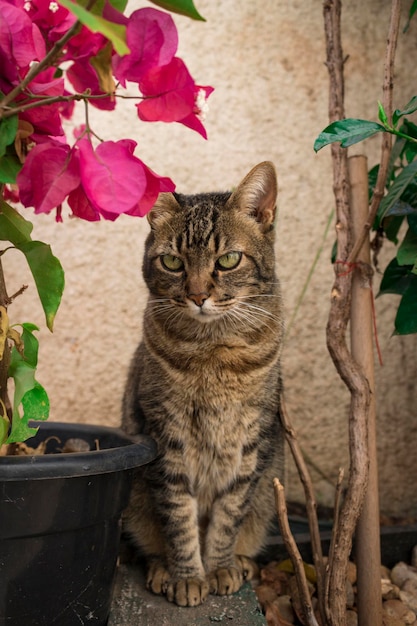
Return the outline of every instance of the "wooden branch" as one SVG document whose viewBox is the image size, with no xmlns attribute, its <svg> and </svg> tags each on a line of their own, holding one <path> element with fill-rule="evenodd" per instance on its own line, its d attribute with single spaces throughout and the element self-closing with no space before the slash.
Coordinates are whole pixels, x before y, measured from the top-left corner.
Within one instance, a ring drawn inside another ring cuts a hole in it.
<svg viewBox="0 0 417 626">
<path fill-rule="evenodd" d="M 386 181 L 389 165 L 392 143 L 392 135 L 384 132 L 382 140 L 380 163 L 378 174 L 372 198 L 368 216 L 363 226 L 362 231 L 355 243 L 348 257 L 348 262 L 354 262 L 372 228 L 382 199 L 384 195 Z M 391 119 L 393 106 L 392 102 L 393 88 L 394 66 L 400 21 L 401 9 L 401 0 L 392 0 L 390 23 L 388 32 L 384 68 L 384 76 L 382 92 L 382 103 L 389 120 Z"/>
<path fill-rule="evenodd" d="M 325 619 L 325 572 L 318 520 L 317 515 L 317 506 L 312 481 L 300 447 L 298 441 L 294 428 L 291 424 L 283 397 L 281 397 L 281 421 L 285 431 L 286 439 L 289 445 L 302 484 L 304 489 L 307 513 L 313 557 L 313 561 L 315 566 L 317 579 L 317 593 L 319 606 L 319 610 L 323 623 Z"/>
<path fill-rule="evenodd" d="M 372 274 L 364 280 L 363 270 L 354 271 L 352 286 L 352 301 L 350 330 L 352 355 L 361 366 L 370 386 L 371 394 L 368 423 L 369 477 L 362 510 L 357 524 L 355 536 L 356 560 L 358 576 L 357 581 L 358 592 L 357 596 L 358 622 L 359 626 L 367 626 L 371 623 L 382 624 L 381 576 L 378 471 L 376 439 L 376 419 L 373 346 L 373 309 Z M 351 185 L 351 205 L 353 232 L 357 235 L 368 213 L 368 170 L 366 156 L 359 155 L 349 158 L 349 170 Z M 358 254 L 358 260 L 363 268 L 370 268 L 370 242 L 368 237 Z"/>
<path fill-rule="evenodd" d="M 327 347 L 338 372 L 351 394 L 351 402 L 349 420 L 349 437 L 350 467 L 348 484 L 345 500 L 341 508 L 337 526 L 334 526 L 334 552 L 328 566 L 327 577 L 328 598 L 327 615 L 332 626 L 346 626 L 346 584 L 347 566 L 352 544 L 352 538 L 361 507 L 366 488 L 368 473 L 367 419 L 370 399 L 369 385 L 359 366 L 353 359 L 346 345 L 346 331 L 350 313 L 351 289 L 351 272 L 342 264 L 347 261 L 351 245 L 349 183 L 347 163 L 347 153 L 338 145 L 332 144 L 332 153 L 335 198 L 336 202 L 337 257 L 339 262 L 335 264 L 335 280 L 331 294 L 331 304 L 327 327 Z M 329 107 L 329 121 L 333 122 L 344 117 L 344 88 L 343 69 L 344 59 L 341 42 L 340 22 L 341 14 L 341 0 L 326 0 L 323 5 L 327 55 L 327 62 L 330 84 Z"/>
<path fill-rule="evenodd" d="M 303 561 L 292 533 L 289 525 L 285 497 L 284 488 L 277 477 L 273 482 L 275 495 L 276 507 L 281 534 L 293 565 L 297 582 L 297 586 L 300 596 L 300 603 L 302 608 L 305 626 L 319 626 L 314 613 L 311 601 L 310 593 L 307 582 Z"/>
<path fill-rule="evenodd" d="M 333 527 L 337 527 L 339 523 L 340 506 L 342 490 L 342 486 L 344 478 L 344 469 L 339 467 L 338 477 L 336 485 L 334 503 L 334 512 Z M 329 577 L 326 575 L 325 584 L 325 608 L 326 622 L 331 623 L 331 618 L 329 606 Z M 333 562 L 334 558 L 335 544 L 336 535 L 332 532 L 329 549 L 328 559 L 328 563 Z"/>
</svg>

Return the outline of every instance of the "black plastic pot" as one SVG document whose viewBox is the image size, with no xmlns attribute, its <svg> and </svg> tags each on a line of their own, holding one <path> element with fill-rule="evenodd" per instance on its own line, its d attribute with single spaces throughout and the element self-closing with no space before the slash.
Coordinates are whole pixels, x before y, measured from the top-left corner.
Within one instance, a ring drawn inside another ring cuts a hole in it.
<svg viewBox="0 0 417 626">
<path fill-rule="evenodd" d="M 105 625 L 108 618 L 119 547 L 121 513 L 127 505 L 134 469 L 152 460 L 156 453 L 156 447 L 152 439 L 145 437 L 136 442 L 117 429 L 88 425 L 56 423 L 50 422 L 42 425 L 37 436 L 26 443 L 33 446 L 51 436 L 59 438 L 61 445 L 52 439 L 48 444 L 52 449 L 60 446 L 69 438 L 81 438 L 88 441 L 94 451 L 83 453 L 59 454 L 19 457 L 0 457 L 0 624 L 10 626 L 78 626 L 82 624 Z M 99 443 L 99 451 L 95 450 L 97 439 Z"/>
</svg>

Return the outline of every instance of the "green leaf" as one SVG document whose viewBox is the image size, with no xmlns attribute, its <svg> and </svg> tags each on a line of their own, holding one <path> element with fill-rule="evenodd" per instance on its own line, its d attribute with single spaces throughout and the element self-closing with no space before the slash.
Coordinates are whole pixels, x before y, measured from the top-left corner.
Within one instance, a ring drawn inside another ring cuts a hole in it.
<svg viewBox="0 0 417 626">
<path fill-rule="evenodd" d="M 379 119 L 384 126 L 384 127 L 388 125 L 388 118 L 384 108 L 381 102 L 379 100 L 378 102 L 378 115 Z"/>
<path fill-rule="evenodd" d="M 32 331 L 39 329 L 32 324 L 22 324 L 22 338 L 24 345 L 24 357 L 13 346 L 8 374 L 14 379 L 14 391 L 12 425 L 11 431 L 6 443 L 20 442 L 36 434 L 38 429 L 29 427 L 29 420 L 46 420 L 49 415 L 49 401 L 45 391 L 35 378 L 38 350 L 38 341 Z M 23 410 L 22 416 L 20 412 L 20 406 Z"/>
<path fill-rule="evenodd" d="M 390 294 L 403 295 L 407 290 L 411 282 L 411 266 L 400 266 L 396 258 L 394 257 L 385 270 L 380 286 L 378 296 L 385 294 Z"/>
<path fill-rule="evenodd" d="M 0 157 L 4 156 L 6 152 L 6 147 L 14 142 L 16 135 L 18 127 L 18 118 L 17 114 L 12 116 L 1 120 L 0 123 Z"/>
<path fill-rule="evenodd" d="M 192 0 L 151 0 L 152 3 L 160 7 L 172 12 L 189 17 L 193 19 L 201 21 L 206 21 L 197 10 Z"/>
<path fill-rule="evenodd" d="M 413 274 L 412 273 L 409 287 L 405 292 L 400 302 L 395 319 L 395 334 L 403 335 L 417 333 L 417 275 Z"/>
<path fill-rule="evenodd" d="M 27 220 L 16 210 L 4 201 L 0 199 L 0 240 L 7 241 L 15 245 L 32 240 L 31 239 L 30 235 L 34 226 Z"/>
<path fill-rule="evenodd" d="M 410 23 L 411 20 L 413 16 L 417 9 L 417 0 L 413 0 L 413 2 L 410 8 L 409 13 L 408 19 L 406 24 L 403 30 L 403 32 L 406 32 L 409 27 Z"/>
<path fill-rule="evenodd" d="M 417 234 L 417 209 L 416 212 L 408 214 L 407 219 L 410 228 L 414 233 L 416 236 Z"/>
<path fill-rule="evenodd" d="M 0 183 L 7 183 L 11 184 L 16 182 L 17 175 L 22 167 L 22 165 L 16 155 L 6 154 L 0 158 Z"/>
<path fill-rule="evenodd" d="M 376 219 L 376 227 L 379 227 L 382 220 L 389 210 L 396 204 L 407 187 L 413 180 L 416 176 L 417 172 L 417 160 L 408 165 L 403 169 L 390 187 L 387 195 L 382 200 L 379 207 Z"/>
<path fill-rule="evenodd" d="M 397 251 L 396 257 L 399 265 L 401 266 L 406 265 L 415 265 L 417 258 L 417 236 L 410 227 L 406 233 L 406 234 Z"/>
<path fill-rule="evenodd" d="M 384 126 L 375 122 L 365 120 L 348 118 L 343 120 L 337 121 L 326 127 L 315 140 L 314 147 L 316 153 L 322 148 L 329 144 L 336 142 L 340 142 L 342 147 L 348 147 L 357 143 L 380 132 L 385 132 Z"/>
<path fill-rule="evenodd" d="M 52 254 L 51 247 L 47 244 L 37 241 L 30 241 L 15 246 L 24 253 L 28 263 L 34 279 L 45 315 L 47 327 L 52 331 L 55 316 L 60 304 L 65 282 L 63 269 L 58 259 Z"/>
<path fill-rule="evenodd" d="M 386 213 L 384 217 L 398 216 L 417 215 L 417 208 L 402 200 L 397 201 Z"/>
<path fill-rule="evenodd" d="M 395 127 L 397 123 L 400 118 L 406 115 L 409 115 L 413 113 L 417 110 L 417 96 L 413 96 L 406 106 L 403 110 L 396 109 L 393 114 L 393 123 Z"/>
<path fill-rule="evenodd" d="M 120 12 L 123 13 L 125 10 L 128 3 L 128 0 L 110 0 L 110 4 L 116 9 Z"/>
<path fill-rule="evenodd" d="M 0 417 L 0 446 L 4 444 L 7 440 L 9 429 L 9 420 L 2 415 Z"/>
<path fill-rule="evenodd" d="M 69 0 L 58 0 L 58 2 L 76 16 L 78 20 L 94 33 L 99 32 L 112 42 L 115 50 L 118 54 L 123 55 L 129 54 L 130 51 L 126 42 L 126 26 L 114 23 L 85 9 L 81 6 Z"/>
<path fill-rule="evenodd" d="M 388 240 L 393 242 L 396 246 L 398 243 L 398 234 L 402 225 L 404 221 L 404 216 L 391 216 L 389 217 L 385 217 L 383 221 L 383 229 Z"/>
</svg>

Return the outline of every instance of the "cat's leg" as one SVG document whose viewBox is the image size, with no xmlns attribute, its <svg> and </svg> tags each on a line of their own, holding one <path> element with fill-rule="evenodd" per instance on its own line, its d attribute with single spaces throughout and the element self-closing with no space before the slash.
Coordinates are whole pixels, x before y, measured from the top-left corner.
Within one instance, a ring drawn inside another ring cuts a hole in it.
<svg viewBox="0 0 417 626">
<path fill-rule="evenodd" d="M 165 594 L 168 600 L 182 606 L 195 606 L 203 603 L 209 592 L 208 582 L 201 557 L 198 518 L 197 502 L 192 492 L 186 470 L 181 457 L 173 445 L 154 466 L 148 476 L 148 489 L 154 512 L 154 517 L 157 521 L 163 541 L 163 559 L 151 557 L 148 578 L 148 585 L 154 592 Z"/>
<path fill-rule="evenodd" d="M 123 514 L 123 527 L 138 549 L 140 554 L 145 557 L 147 566 L 146 587 L 156 594 L 166 594 L 166 585 L 169 578 L 165 557 L 165 544 L 157 514 L 155 510 L 150 491 L 142 475 L 138 471 L 133 482 L 129 504 Z"/>
<path fill-rule="evenodd" d="M 227 492 L 222 494 L 213 504 L 211 518 L 207 531 L 205 543 L 204 563 L 209 577 L 210 593 L 221 595 L 229 595 L 239 590 L 245 580 L 249 580 L 254 574 L 256 567 L 255 563 L 248 557 L 236 554 L 236 544 L 242 523 L 246 516 L 250 501 L 250 494 L 253 489 L 248 483 L 236 481 Z"/>
</svg>

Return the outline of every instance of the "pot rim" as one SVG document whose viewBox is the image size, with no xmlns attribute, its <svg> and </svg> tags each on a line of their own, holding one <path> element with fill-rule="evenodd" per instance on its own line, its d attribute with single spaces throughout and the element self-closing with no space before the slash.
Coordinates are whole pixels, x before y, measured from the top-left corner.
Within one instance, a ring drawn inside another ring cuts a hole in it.
<svg viewBox="0 0 417 626">
<path fill-rule="evenodd" d="M 97 439 L 114 440 L 114 445 L 98 450 L 77 453 L 54 453 L 43 455 L 11 456 L 0 456 L 0 481 L 55 479 L 82 476 L 89 476 L 131 470 L 152 461 L 156 457 L 157 449 L 155 441 L 150 437 L 146 435 L 129 436 L 119 428 L 89 424 L 84 424 L 48 421 L 41 423 L 41 428 L 36 438 L 41 440 L 53 436 L 79 437 L 91 440 Z M 34 438 L 28 440 L 29 445 Z M 32 424 L 36 427 L 38 423 Z"/>
</svg>

